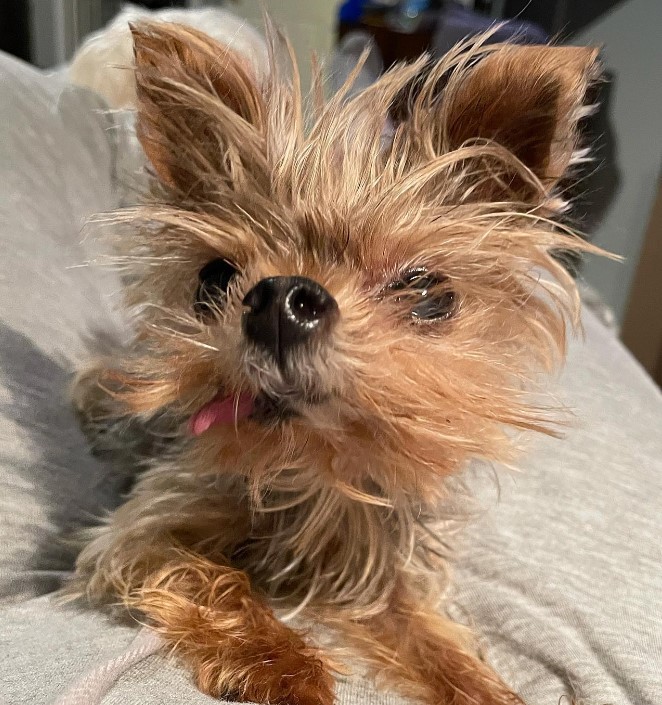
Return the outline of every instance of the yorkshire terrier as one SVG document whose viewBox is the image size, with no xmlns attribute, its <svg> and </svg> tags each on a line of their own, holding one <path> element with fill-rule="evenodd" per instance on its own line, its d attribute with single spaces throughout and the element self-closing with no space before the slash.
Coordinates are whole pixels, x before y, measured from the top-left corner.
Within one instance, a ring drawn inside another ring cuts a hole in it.
<svg viewBox="0 0 662 705">
<path fill-rule="evenodd" d="M 468 629 L 451 621 L 440 606 L 445 562 L 438 520 L 454 476 L 473 458 L 509 464 L 515 456 L 518 430 L 549 430 L 549 412 L 536 393 L 539 375 L 563 360 L 567 330 L 578 320 L 578 296 L 572 279 L 552 253 L 589 247 L 559 223 L 566 180 L 579 157 L 577 134 L 587 88 L 597 77 L 595 49 L 486 44 L 485 37 L 458 47 L 434 65 L 424 59 L 388 70 L 375 84 L 348 99 L 350 85 L 326 100 L 318 68 L 309 97 L 303 100 L 296 64 L 287 41 L 271 30 L 269 75 L 258 77 L 245 59 L 196 30 L 170 24 L 139 24 L 132 27 L 138 102 L 137 132 L 154 177 L 153 193 L 144 205 L 119 213 L 118 219 L 135 227 L 122 243 L 124 261 L 132 263 L 126 298 L 135 315 L 135 336 L 128 348 L 100 359 L 77 379 L 74 401 L 95 448 L 134 464 L 137 478 L 129 498 L 95 531 L 78 559 L 74 589 L 96 603 L 116 603 L 153 628 L 188 667 L 200 689 L 213 696 L 284 705 L 330 705 L 334 700 L 332 675 L 350 652 L 379 683 L 430 705 L 515 705 L 522 701 L 479 657 Z M 286 623 L 295 615 L 323 628 L 324 640 Z"/>
</svg>

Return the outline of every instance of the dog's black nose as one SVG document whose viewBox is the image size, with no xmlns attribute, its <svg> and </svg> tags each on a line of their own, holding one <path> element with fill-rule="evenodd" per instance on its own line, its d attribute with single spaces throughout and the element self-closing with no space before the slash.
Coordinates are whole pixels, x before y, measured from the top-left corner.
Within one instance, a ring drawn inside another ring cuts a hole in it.
<svg viewBox="0 0 662 705">
<path fill-rule="evenodd" d="M 250 290 L 243 299 L 243 304 L 249 308 L 243 315 L 243 327 L 245 335 L 254 343 L 271 353 L 281 363 L 283 355 L 294 347 L 329 329 L 338 316 L 338 307 L 333 297 L 321 286 L 312 280 L 304 277 L 281 277 L 264 278 Z"/>
</svg>

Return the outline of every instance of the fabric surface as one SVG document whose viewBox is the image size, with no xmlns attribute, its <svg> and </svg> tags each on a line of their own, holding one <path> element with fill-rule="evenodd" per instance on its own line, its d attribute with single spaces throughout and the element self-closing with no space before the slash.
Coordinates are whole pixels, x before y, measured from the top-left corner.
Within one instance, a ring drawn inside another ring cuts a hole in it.
<svg viewBox="0 0 662 705">
<path fill-rule="evenodd" d="M 72 555 L 56 539 L 73 519 L 94 514 L 116 501 L 122 481 L 89 456 L 63 394 L 73 365 L 85 352 L 85 337 L 97 328 L 114 334 L 120 326 L 109 310 L 118 285 L 103 268 L 77 266 L 97 256 L 81 238 L 80 227 L 86 215 L 115 205 L 116 142 L 96 101 L 83 92 L 67 90 L 18 62 L 0 58 L 0 327 L 0 594 L 7 603 L 0 611 L 0 702 L 4 705 L 47 705 L 62 696 L 75 679 L 120 657 L 130 648 L 137 630 L 111 623 L 100 614 L 56 604 L 51 596 L 33 597 L 57 587 L 59 576 L 71 566 Z M 658 705 L 662 700 L 662 558 L 659 540 L 662 520 L 662 396 L 620 344 L 592 315 L 586 314 L 587 343 L 574 342 L 558 393 L 577 415 L 565 440 L 537 439 L 517 475 L 502 473 L 499 502 L 490 472 L 473 470 L 468 478 L 484 509 L 471 523 L 458 544 L 453 611 L 482 633 L 488 658 L 530 705 L 556 705 L 563 694 L 574 695 L 585 705 Z M 214 701 L 198 693 L 184 671 L 161 656 L 151 656 L 125 672 L 103 698 L 102 705 L 201 704 Z M 377 694 L 367 681 L 346 678 L 337 684 L 340 704 L 395 705 L 401 701 L 393 694 Z"/>
<path fill-rule="evenodd" d="M 99 254 L 83 243 L 83 223 L 93 213 L 116 207 L 112 126 L 99 99 L 82 89 L 74 89 L 7 56 L 0 57 L 0 287 L 0 601 L 42 593 L 58 585 L 58 572 L 71 566 L 71 553 L 55 539 L 73 521 L 96 513 L 117 499 L 118 482 L 100 465 L 92 460 L 65 400 L 71 372 L 76 362 L 87 356 L 85 339 L 97 329 L 110 336 L 118 328 L 108 305 L 119 287 L 108 270 L 84 265 Z"/>
<path fill-rule="evenodd" d="M 0 704 L 5 705 L 52 705 L 69 687 L 73 680 L 117 659 L 130 650 L 137 630 L 110 624 L 103 616 L 90 612 L 57 606 L 51 597 L 44 596 L 20 605 L 11 606 L 0 613 L 0 653 L 4 657 L 0 666 Z M 101 701 L 101 705 L 208 705 L 219 702 L 199 692 L 189 679 L 188 674 L 164 656 L 158 655 L 146 658 L 121 677 Z M 404 705 L 405 701 L 393 694 L 376 692 L 368 680 L 354 679 L 340 679 L 336 691 L 340 705 Z"/>
<path fill-rule="evenodd" d="M 659 705 L 662 701 L 662 545 L 662 393 L 621 344 L 592 314 L 585 315 L 586 343 L 574 342 L 561 384 L 560 398 L 573 412 L 572 426 L 564 439 L 537 438 L 518 475 L 501 475 L 500 503 L 493 482 L 484 475 L 471 478 L 486 513 L 469 527 L 457 564 L 458 602 L 486 636 L 488 658 L 532 705 L 556 704 L 561 694 L 573 695 L 584 705 Z"/>
<path fill-rule="evenodd" d="M 163 643 L 159 636 L 147 627 L 143 627 L 138 633 L 128 648 L 117 657 L 103 663 L 84 674 L 81 678 L 75 679 L 73 683 L 57 701 L 54 705 L 89 705 L 100 702 L 107 693 L 125 673 L 151 655 L 159 653 L 163 647 Z"/>
</svg>

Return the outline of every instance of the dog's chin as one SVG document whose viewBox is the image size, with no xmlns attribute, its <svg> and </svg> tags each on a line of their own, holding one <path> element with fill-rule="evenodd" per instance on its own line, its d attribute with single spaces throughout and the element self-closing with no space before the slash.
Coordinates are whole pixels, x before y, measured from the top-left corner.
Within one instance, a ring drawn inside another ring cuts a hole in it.
<svg viewBox="0 0 662 705">
<path fill-rule="evenodd" d="M 286 398 L 281 398 L 261 393 L 255 397 L 254 404 L 254 409 L 248 418 L 252 421 L 267 426 L 271 426 L 278 425 L 297 417 L 301 416 L 300 408 L 296 408 L 294 404 Z"/>
<path fill-rule="evenodd" d="M 244 356 L 245 384 L 253 396 L 254 408 L 249 418 L 253 421 L 267 425 L 276 425 L 293 419 L 306 417 L 310 411 L 321 406 L 333 396 L 332 392 L 326 388 L 321 377 L 317 375 L 310 365 L 300 364 L 297 369 L 291 362 L 283 366 L 278 365 L 258 351 L 249 349 Z M 301 369 L 307 370 L 308 374 L 302 374 Z"/>
</svg>

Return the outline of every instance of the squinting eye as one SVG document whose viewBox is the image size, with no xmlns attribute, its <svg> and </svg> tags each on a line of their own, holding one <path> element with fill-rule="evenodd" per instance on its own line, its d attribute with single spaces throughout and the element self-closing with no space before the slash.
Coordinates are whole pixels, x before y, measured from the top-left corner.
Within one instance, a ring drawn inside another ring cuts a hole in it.
<svg viewBox="0 0 662 705">
<path fill-rule="evenodd" d="M 208 316 L 213 310 L 218 308 L 222 305 L 231 281 L 238 272 L 237 268 L 229 262 L 223 259 L 215 259 L 206 264 L 200 271 L 198 276 L 199 282 L 194 299 L 194 311 L 201 317 Z"/>
<path fill-rule="evenodd" d="M 449 319 L 456 310 L 456 297 L 454 292 L 440 287 L 449 279 L 441 274 L 427 272 L 426 268 L 417 268 L 405 272 L 400 279 L 394 282 L 389 286 L 390 290 L 401 292 L 396 297 L 396 301 L 409 303 L 412 307 L 411 316 L 416 320 L 428 321 Z"/>
</svg>

